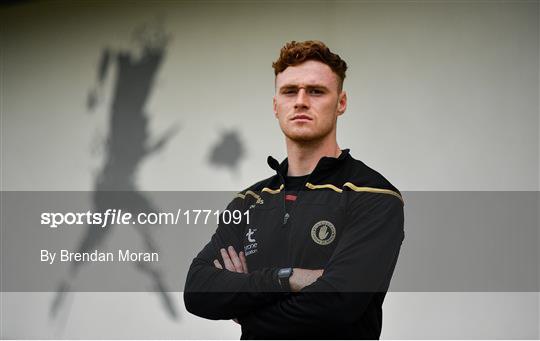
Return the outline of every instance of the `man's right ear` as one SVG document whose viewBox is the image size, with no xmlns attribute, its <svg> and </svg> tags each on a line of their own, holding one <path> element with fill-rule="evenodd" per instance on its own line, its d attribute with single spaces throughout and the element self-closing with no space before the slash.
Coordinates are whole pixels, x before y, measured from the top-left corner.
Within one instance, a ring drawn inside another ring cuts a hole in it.
<svg viewBox="0 0 540 341">
<path fill-rule="evenodd" d="M 274 95 L 273 100 L 273 109 L 276 120 L 278 117 L 277 108 L 276 99 Z"/>
</svg>

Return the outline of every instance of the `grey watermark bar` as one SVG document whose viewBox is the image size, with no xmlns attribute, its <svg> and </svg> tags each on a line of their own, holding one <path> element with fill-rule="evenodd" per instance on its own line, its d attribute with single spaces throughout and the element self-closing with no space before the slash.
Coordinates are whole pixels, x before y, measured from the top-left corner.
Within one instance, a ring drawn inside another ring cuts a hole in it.
<svg viewBox="0 0 540 341">
<path fill-rule="evenodd" d="M 227 223 L 228 227 L 245 229 L 247 239 L 263 238 L 253 233 L 258 219 L 268 213 L 283 211 L 282 193 L 256 193 L 238 197 L 236 192 L 5 192 L 1 193 L 1 292 L 55 292 L 60 291 L 101 292 L 182 291 L 190 264 L 199 251 L 209 242 L 219 223 Z M 405 220 L 404 231 L 405 235 L 389 290 L 404 292 L 539 292 L 539 192 L 522 192 L 403 192 Z M 314 252 L 331 253 L 324 247 L 334 247 L 340 243 L 340 224 L 345 221 L 331 208 L 317 210 L 322 215 L 318 218 L 298 216 L 292 211 L 291 218 L 299 236 L 313 242 Z M 322 191 L 300 192 L 297 209 L 303 205 L 320 205 L 320 195 L 335 198 L 336 207 L 346 207 L 351 198 L 366 193 Z M 246 212 L 227 205 L 231 200 L 249 200 L 255 204 Z M 321 226 L 327 229 L 332 224 L 337 234 L 330 239 L 322 237 Z M 261 250 L 265 243 L 259 243 L 258 252 L 282 252 L 283 249 Z M 376 288 L 364 288 L 357 291 L 376 291 Z M 390 195 L 383 193 L 372 193 L 368 195 Z M 253 225 L 244 225 L 250 218 Z M 299 267 L 303 264 L 290 264 Z"/>
</svg>

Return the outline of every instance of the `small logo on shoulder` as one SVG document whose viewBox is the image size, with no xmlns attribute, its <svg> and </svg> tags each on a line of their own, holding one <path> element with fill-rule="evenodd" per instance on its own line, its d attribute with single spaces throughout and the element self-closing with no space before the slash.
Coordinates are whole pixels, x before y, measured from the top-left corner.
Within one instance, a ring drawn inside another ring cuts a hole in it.
<svg viewBox="0 0 540 341">
<path fill-rule="evenodd" d="M 327 245 L 333 242 L 335 238 L 336 234 L 336 228 L 331 222 L 323 220 L 318 222 L 312 227 L 311 232 L 311 236 L 314 242 L 320 245 Z"/>
</svg>

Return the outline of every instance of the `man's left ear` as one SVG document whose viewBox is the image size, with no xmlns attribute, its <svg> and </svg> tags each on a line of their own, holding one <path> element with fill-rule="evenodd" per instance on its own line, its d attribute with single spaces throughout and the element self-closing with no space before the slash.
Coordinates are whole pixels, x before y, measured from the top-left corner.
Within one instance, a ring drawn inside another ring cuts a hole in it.
<svg viewBox="0 0 540 341">
<path fill-rule="evenodd" d="M 345 91 L 343 91 L 339 94 L 338 105 L 338 115 L 342 115 L 345 111 L 347 106 L 347 95 Z"/>
</svg>

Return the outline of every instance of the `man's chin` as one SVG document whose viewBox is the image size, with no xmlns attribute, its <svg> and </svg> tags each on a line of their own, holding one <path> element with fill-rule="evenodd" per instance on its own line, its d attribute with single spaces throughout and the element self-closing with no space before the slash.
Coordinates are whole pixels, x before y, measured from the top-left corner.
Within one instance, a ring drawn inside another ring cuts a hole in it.
<svg viewBox="0 0 540 341">
<path fill-rule="evenodd" d="M 282 131 L 288 140 L 298 143 L 303 144 L 311 144 L 316 143 L 326 138 L 332 134 L 332 127 L 325 127 L 328 129 L 322 129 L 314 127 L 306 126 L 299 127 L 297 126 L 289 126 L 285 127 L 281 126 Z"/>
<path fill-rule="evenodd" d="M 324 139 L 325 135 L 318 134 L 300 133 L 293 134 L 295 133 L 291 134 L 285 134 L 286 137 L 290 140 L 296 143 L 303 144 L 308 144 L 315 143 Z"/>
</svg>

